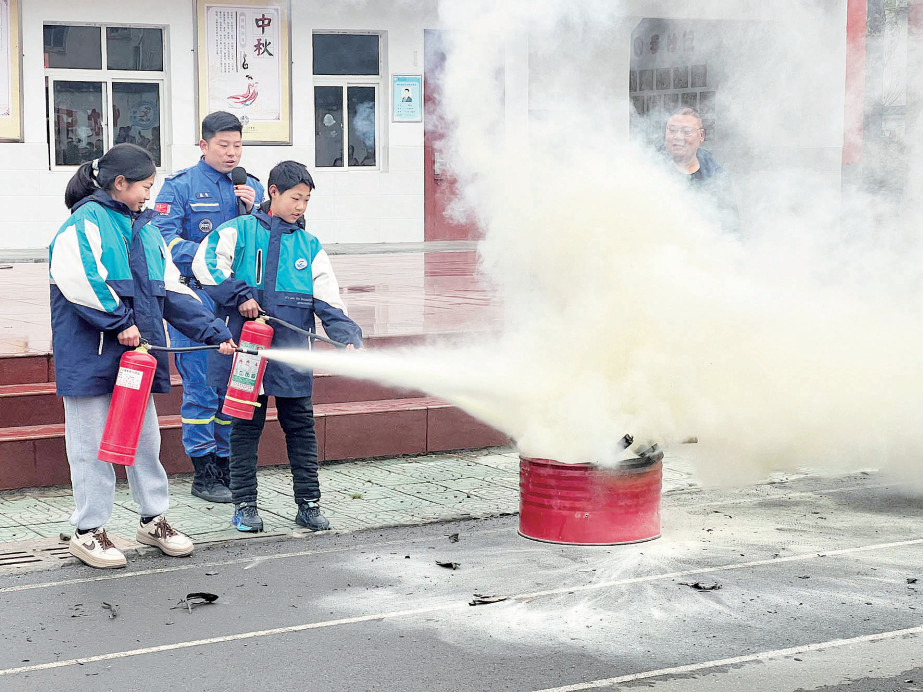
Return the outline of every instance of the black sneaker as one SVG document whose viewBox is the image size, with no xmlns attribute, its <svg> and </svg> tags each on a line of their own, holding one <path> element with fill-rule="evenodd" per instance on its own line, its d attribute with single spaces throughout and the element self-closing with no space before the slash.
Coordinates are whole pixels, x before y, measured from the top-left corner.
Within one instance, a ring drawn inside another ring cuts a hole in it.
<svg viewBox="0 0 923 692">
<path fill-rule="evenodd" d="M 298 512 L 295 518 L 295 523 L 300 526 L 305 527 L 313 531 L 318 531 L 330 529 L 330 523 L 321 513 L 318 501 L 300 502 Z"/>
<path fill-rule="evenodd" d="M 236 505 L 231 524 L 241 532 L 261 532 L 263 529 L 263 523 L 258 513 L 256 503 L 242 502 Z"/>
<path fill-rule="evenodd" d="M 215 458 L 213 454 L 196 457 L 191 457 L 195 472 L 191 491 L 192 495 L 213 503 L 232 503 L 232 495 L 230 489 L 223 480 L 219 467 L 215 464 Z"/>
</svg>

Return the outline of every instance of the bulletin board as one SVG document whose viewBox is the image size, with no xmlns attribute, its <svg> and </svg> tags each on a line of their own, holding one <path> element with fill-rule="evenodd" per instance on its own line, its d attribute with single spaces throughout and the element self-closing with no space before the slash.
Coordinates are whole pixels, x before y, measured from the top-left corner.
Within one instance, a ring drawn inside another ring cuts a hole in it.
<svg viewBox="0 0 923 692">
<path fill-rule="evenodd" d="M 422 75 L 392 75 L 392 122 L 421 122 L 423 109 L 422 80 Z"/>
</svg>

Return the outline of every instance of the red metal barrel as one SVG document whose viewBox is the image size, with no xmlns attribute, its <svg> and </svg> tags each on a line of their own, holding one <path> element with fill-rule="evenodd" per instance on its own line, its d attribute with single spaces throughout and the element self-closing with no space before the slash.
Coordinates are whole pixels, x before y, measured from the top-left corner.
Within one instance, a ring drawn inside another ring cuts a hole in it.
<svg viewBox="0 0 923 692">
<path fill-rule="evenodd" d="M 529 458 L 520 456 L 520 512 L 519 534 L 527 538 L 554 543 L 592 545 L 610 545 L 646 541 L 660 537 L 660 505 L 662 481 L 662 462 L 630 464 L 610 470 L 591 464 L 565 464 L 554 460 Z"/>
</svg>

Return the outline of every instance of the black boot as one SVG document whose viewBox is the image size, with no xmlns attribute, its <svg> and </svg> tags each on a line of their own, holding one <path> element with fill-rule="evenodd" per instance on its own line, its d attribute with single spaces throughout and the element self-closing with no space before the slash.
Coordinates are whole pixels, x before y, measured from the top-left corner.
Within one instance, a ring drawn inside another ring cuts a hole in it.
<svg viewBox="0 0 923 692">
<path fill-rule="evenodd" d="M 216 453 L 214 457 L 214 461 L 220 481 L 226 487 L 230 488 L 230 480 L 229 457 L 225 456 L 220 456 Z"/>
<path fill-rule="evenodd" d="M 210 502 L 219 503 L 232 503 L 231 491 L 222 481 L 221 475 L 215 462 L 214 453 L 201 456 L 190 457 L 194 467 L 195 473 L 191 491 L 192 495 Z"/>
</svg>

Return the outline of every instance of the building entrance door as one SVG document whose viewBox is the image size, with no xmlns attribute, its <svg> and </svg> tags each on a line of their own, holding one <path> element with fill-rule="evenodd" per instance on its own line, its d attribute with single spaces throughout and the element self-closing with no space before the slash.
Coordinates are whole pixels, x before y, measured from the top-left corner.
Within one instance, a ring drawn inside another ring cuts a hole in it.
<svg viewBox="0 0 923 692">
<path fill-rule="evenodd" d="M 446 212 L 457 193 L 457 182 L 451 171 L 443 154 L 442 144 L 447 135 L 447 123 L 440 109 L 442 82 L 441 77 L 446 58 L 442 32 L 434 30 L 425 30 L 424 35 L 424 170 L 425 219 L 424 240 L 431 241 L 479 239 L 484 236 L 476 224 L 456 221 L 446 216 Z"/>
</svg>

